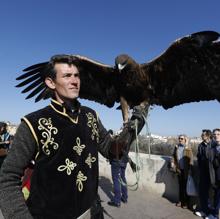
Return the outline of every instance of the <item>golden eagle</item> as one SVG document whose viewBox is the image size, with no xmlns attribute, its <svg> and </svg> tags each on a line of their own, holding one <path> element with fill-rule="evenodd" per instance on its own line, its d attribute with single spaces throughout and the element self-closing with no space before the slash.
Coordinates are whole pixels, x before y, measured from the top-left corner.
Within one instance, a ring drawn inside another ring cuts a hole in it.
<svg viewBox="0 0 220 219">
<path fill-rule="evenodd" d="M 216 99 L 220 102 L 220 42 L 218 40 L 220 34 L 213 31 L 202 31 L 181 38 L 172 43 L 168 49 L 158 57 L 151 61 L 143 64 L 137 64 L 130 56 L 123 54 L 115 58 L 115 66 L 108 66 L 95 61 L 83 56 L 75 55 L 70 55 L 77 60 L 76 64 L 80 71 L 81 85 L 79 97 L 98 102 L 112 108 L 116 102 L 120 102 L 124 121 L 128 121 L 128 107 L 132 108 L 136 105 L 142 104 L 146 107 L 154 104 L 162 106 L 166 109 L 185 103 L 207 100 L 212 100 Z M 44 83 L 44 77 L 45 67 L 49 62 L 45 62 L 29 67 L 23 71 L 27 72 L 16 79 L 23 80 L 17 87 L 28 85 L 22 92 L 33 91 L 26 97 L 29 98 L 37 94 L 36 101 L 50 97 L 48 91 Z"/>
</svg>

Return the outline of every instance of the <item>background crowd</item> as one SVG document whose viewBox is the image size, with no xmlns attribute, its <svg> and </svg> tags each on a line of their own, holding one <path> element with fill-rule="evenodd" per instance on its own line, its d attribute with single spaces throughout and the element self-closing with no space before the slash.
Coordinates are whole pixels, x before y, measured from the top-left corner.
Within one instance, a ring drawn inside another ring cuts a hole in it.
<svg viewBox="0 0 220 219">
<path fill-rule="evenodd" d="M 198 196 L 199 204 L 195 213 L 197 216 L 204 217 L 207 219 L 219 219 L 220 197 L 220 129 L 217 128 L 212 131 L 208 129 L 204 129 L 201 134 L 202 142 L 198 145 L 197 152 L 197 166 L 196 171 L 198 171 L 198 188 L 193 188 L 198 190 Z M 188 190 L 193 189 L 188 187 L 193 187 L 196 185 L 189 182 L 191 177 L 193 179 L 195 168 L 193 168 L 194 162 L 193 154 L 186 135 L 182 134 L 178 136 L 178 143 L 174 149 L 173 156 L 170 167 L 178 176 L 179 190 L 179 202 L 175 203 L 177 207 L 190 208 L 190 194 L 188 194 Z"/>
</svg>

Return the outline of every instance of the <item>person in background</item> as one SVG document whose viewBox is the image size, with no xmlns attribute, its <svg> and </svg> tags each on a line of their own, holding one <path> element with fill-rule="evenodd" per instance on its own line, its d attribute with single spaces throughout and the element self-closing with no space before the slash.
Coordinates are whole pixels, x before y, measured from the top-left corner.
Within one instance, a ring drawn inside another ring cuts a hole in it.
<svg viewBox="0 0 220 219">
<path fill-rule="evenodd" d="M 127 153 L 123 153 L 121 157 L 110 158 L 111 170 L 113 184 L 114 192 L 114 196 L 111 201 L 108 202 L 108 205 L 116 207 L 120 207 L 121 204 L 121 200 L 123 203 L 127 203 L 128 199 L 127 181 L 126 178 L 125 174 L 128 161 L 129 157 L 128 157 Z"/>
<path fill-rule="evenodd" d="M 11 136 L 8 131 L 7 129 L 8 127 L 7 123 L 3 122 L 0 122 L 0 170 L 1 168 L 1 167 L 8 153 L 11 142 Z"/>
<path fill-rule="evenodd" d="M 193 163 L 193 155 L 191 147 L 188 144 L 188 139 L 186 135 L 182 134 L 178 136 L 178 144 L 176 145 L 174 149 L 172 162 L 174 166 L 175 164 L 177 175 L 178 173 L 179 193 L 179 202 L 176 203 L 176 206 L 179 207 L 186 208 L 188 207 L 189 209 L 189 197 L 186 192 L 186 185 L 189 172 L 191 170 Z"/>
<path fill-rule="evenodd" d="M 220 197 L 220 128 L 215 128 L 212 133 L 213 137 L 212 142 L 212 146 L 209 155 L 209 166 L 210 178 L 211 184 L 214 190 L 214 210 L 212 210 L 210 214 L 206 217 L 204 218 L 209 219 L 219 219 L 220 198 Z"/>
<path fill-rule="evenodd" d="M 124 147 L 130 145 L 135 136 L 134 124 L 137 124 L 138 134 L 144 125 L 144 115 L 145 109 L 139 106 L 135 107 L 130 120 L 124 127 L 117 139 L 108 131 L 103 126 L 96 112 L 90 108 L 81 105 L 78 100 L 80 89 L 80 71 L 78 67 L 77 59 L 69 55 L 57 55 L 52 57 L 43 72 L 41 86 L 45 86 L 45 90 L 49 88 L 52 99 L 50 104 L 44 108 L 29 114 L 23 118 L 18 128 L 9 153 L 2 166 L 0 174 L 0 202 L 1 210 L 5 219 L 13 218 L 17 219 L 62 219 L 88 218 L 91 210 L 91 218 L 103 218 L 103 214 L 94 206 L 99 206 L 101 211 L 98 199 L 98 183 L 99 179 L 98 164 L 98 151 L 105 157 L 109 158 L 110 154 L 114 155 L 114 149 L 116 145 L 122 145 L 123 147 L 118 149 L 119 156 Z M 26 203 L 21 189 L 21 178 L 24 174 L 25 169 L 33 159 L 35 161 L 33 173 L 31 174 L 30 191 Z"/>
<path fill-rule="evenodd" d="M 198 167 L 199 173 L 199 195 L 200 207 L 200 211 L 196 211 L 195 213 L 197 216 L 204 217 L 208 215 L 209 215 L 210 211 L 209 206 L 209 199 L 210 183 L 209 164 L 209 152 L 211 148 L 211 144 L 212 134 L 211 130 L 207 129 L 203 129 L 201 134 L 202 142 L 198 145 L 197 158 Z"/>
</svg>

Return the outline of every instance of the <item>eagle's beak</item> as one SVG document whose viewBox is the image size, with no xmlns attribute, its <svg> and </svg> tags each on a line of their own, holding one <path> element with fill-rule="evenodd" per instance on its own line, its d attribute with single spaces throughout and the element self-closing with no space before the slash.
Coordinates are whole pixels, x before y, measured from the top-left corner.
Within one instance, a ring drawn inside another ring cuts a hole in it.
<svg viewBox="0 0 220 219">
<path fill-rule="evenodd" d="M 120 71 L 124 69 L 126 65 L 126 64 L 123 65 L 119 63 L 118 66 L 118 68 Z"/>
</svg>

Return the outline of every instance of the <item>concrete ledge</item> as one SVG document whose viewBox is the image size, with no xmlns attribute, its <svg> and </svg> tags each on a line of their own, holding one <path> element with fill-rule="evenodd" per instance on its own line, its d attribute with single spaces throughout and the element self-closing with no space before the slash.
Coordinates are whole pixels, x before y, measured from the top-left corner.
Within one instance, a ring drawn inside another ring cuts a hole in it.
<svg viewBox="0 0 220 219">
<path fill-rule="evenodd" d="M 140 171 L 134 174 L 129 164 L 126 170 L 126 177 L 129 185 L 133 185 L 138 181 L 138 189 L 143 189 L 151 191 L 156 193 L 172 201 L 178 201 L 178 182 L 177 176 L 173 173 L 169 171 L 168 166 L 168 162 L 171 157 L 167 156 L 152 155 L 140 153 L 137 159 L 135 153 L 130 152 L 129 155 L 135 163 L 139 163 L 136 161 L 139 161 Z M 99 167 L 100 175 L 111 179 L 111 168 L 109 163 L 104 157 L 100 155 L 99 160 Z M 135 186 L 129 188 L 134 190 Z"/>
</svg>

